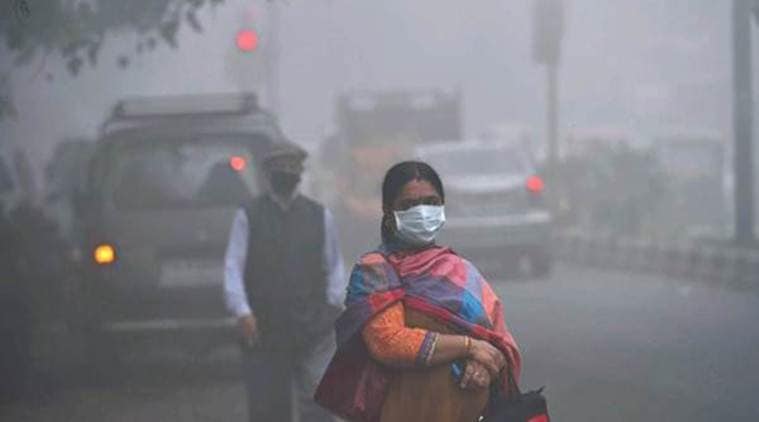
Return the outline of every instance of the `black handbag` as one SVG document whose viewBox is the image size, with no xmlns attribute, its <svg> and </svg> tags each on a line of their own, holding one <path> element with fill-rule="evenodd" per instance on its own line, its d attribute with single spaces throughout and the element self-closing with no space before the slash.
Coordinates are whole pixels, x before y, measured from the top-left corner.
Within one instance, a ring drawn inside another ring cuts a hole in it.
<svg viewBox="0 0 759 422">
<path fill-rule="evenodd" d="M 484 422 L 551 422 L 548 413 L 546 397 L 542 393 L 544 388 L 522 393 L 514 379 L 510 364 L 507 370 L 508 384 L 510 391 L 509 396 L 504 396 L 498 387 L 494 387 L 491 391 L 491 396 L 486 415 L 480 420 Z"/>
</svg>

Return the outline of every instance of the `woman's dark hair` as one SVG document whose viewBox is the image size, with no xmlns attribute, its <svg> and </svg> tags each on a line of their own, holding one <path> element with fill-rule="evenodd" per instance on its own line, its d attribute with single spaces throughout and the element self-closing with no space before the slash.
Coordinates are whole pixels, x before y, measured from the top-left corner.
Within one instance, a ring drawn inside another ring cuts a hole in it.
<svg viewBox="0 0 759 422">
<path fill-rule="evenodd" d="M 387 220 L 389 214 L 384 211 L 390 209 L 405 185 L 411 181 L 417 180 L 429 182 L 434 188 L 440 196 L 443 202 L 445 201 L 445 196 L 442 182 L 438 174 L 429 164 L 419 161 L 405 161 L 395 165 L 389 169 L 385 175 L 382 186 L 382 197 L 383 215 L 381 227 L 381 232 L 383 241 L 387 241 L 391 234 Z"/>
</svg>

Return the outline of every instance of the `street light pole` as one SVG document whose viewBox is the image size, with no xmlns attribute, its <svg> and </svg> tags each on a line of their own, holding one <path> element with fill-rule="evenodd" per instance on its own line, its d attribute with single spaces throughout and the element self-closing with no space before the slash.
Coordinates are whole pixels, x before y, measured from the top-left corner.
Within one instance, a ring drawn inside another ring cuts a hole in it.
<svg viewBox="0 0 759 422">
<path fill-rule="evenodd" d="M 733 0 L 732 10 L 733 30 L 732 38 L 733 50 L 733 79 L 734 101 L 733 107 L 734 141 L 734 168 L 735 188 L 734 195 L 735 205 L 734 238 L 736 243 L 741 246 L 749 246 L 755 244 L 754 221 L 754 181 L 752 135 L 753 124 L 751 42 L 751 22 L 752 0 Z"/>
</svg>

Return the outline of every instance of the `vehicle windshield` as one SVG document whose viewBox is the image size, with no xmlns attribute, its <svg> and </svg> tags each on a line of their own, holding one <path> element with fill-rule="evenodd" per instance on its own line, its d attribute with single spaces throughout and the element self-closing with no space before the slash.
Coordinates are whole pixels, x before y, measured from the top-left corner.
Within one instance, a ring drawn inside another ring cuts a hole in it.
<svg viewBox="0 0 759 422">
<path fill-rule="evenodd" d="M 114 149 L 111 154 L 111 164 L 108 169 L 109 176 L 104 188 L 111 197 L 115 208 L 122 210 L 142 210 L 178 208 L 218 207 L 237 206 L 249 200 L 256 192 L 256 178 L 251 154 L 242 142 L 217 142 L 204 141 L 155 142 L 136 142 Z"/>
<path fill-rule="evenodd" d="M 457 148 L 445 151 L 437 151 L 423 155 L 422 159 L 426 161 L 439 171 L 446 176 L 487 176 L 499 174 L 521 174 L 527 170 L 524 156 L 515 148 L 479 148 L 465 149 Z"/>
</svg>

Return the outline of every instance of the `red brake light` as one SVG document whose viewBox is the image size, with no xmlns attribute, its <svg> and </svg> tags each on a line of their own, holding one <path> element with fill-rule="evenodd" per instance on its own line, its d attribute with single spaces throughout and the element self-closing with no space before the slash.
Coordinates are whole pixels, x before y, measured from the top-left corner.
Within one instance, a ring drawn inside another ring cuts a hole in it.
<svg viewBox="0 0 759 422">
<path fill-rule="evenodd" d="M 545 185 L 543 180 L 538 176 L 531 176 L 526 183 L 526 187 L 529 192 L 534 193 L 541 193 L 545 189 Z"/>
<path fill-rule="evenodd" d="M 246 160 L 242 157 L 238 156 L 232 156 L 229 160 L 229 164 L 232 169 L 238 172 L 241 172 L 246 168 L 247 164 Z"/>
</svg>

